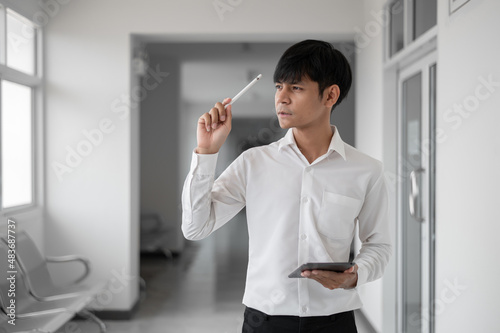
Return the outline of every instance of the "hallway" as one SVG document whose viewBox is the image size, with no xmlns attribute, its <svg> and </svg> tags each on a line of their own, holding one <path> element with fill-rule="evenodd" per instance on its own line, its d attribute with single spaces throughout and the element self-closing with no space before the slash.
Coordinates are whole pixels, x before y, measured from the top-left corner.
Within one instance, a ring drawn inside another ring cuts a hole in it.
<svg viewBox="0 0 500 333">
<path fill-rule="evenodd" d="M 352 74 L 351 101 L 334 111 L 330 121 L 339 128 L 345 142 L 382 163 L 388 196 L 387 222 L 393 250 L 382 275 L 366 274 L 379 279 L 359 288 L 363 306 L 355 320 L 368 320 L 377 333 L 500 332 L 498 309 L 500 268 L 487 254 L 500 252 L 498 210 L 500 179 L 500 83 L 499 0 L 318 0 L 314 3 L 297 0 L 132 1 L 0 0 L 0 233 L 7 233 L 14 220 L 17 231 L 29 234 L 44 257 L 81 255 L 92 263 L 89 278 L 82 282 L 90 289 L 107 279 L 112 282 L 109 290 L 93 294 L 94 310 L 103 317 L 123 319 L 106 321 L 110 332 L 241 332 L 247 253 L 246 221 L 241 216 L 206 240 L 186 243 L 180 229 L 181 192 L 196 142 L 196 122 L 213 102 L 235 94 L 260 72 L 263 80 L 237 102 L 232 135 L 243 139 L 239 149 L 270 141 L 281 130 L 276 121 L 274 68 L 286 48 L 306 38 L 331 42 L 350 60 Z M 165 222 L 169 239 L 160 243 L 179 257 L 141 256 L 141 216 L 155 213 Z M 73 311 L 44 331 L 71 333 L 98 333 L 97 325 L 82 318 L 60 328 Z M 84 270 L 51 264 L 54 283 L 64 285 Z M 216 175 L 234 158 L 221 150 Z M 477 272 L 464 262 L 487 268 L 478 284 Z M 349 117 L 350 124 L 344 130 L 341 117 Z M 42 327 L 36 322 L 29 329 Z M 360 323 L 359 332 L 367 332 Z"/>
</svg>

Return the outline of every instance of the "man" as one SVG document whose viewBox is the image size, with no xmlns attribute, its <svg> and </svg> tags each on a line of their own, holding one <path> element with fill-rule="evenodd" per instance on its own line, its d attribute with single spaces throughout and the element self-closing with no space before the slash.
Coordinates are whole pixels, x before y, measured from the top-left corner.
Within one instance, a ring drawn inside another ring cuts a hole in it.
<svg viewBox="0 0 500 333">
<path fill-rule="evenodd" d="M 387 196 L 381 163 L 356 150 L 343 142 L 336 127 L 330 125 L 330 113 L 348 93 L 351 83 L 351 69 L 345 57 L 329 43 L 313 40 L 306 40 L 292 46 L 283 54 L 276 67 L 274 77 L 276 84 L 275 104 L 280 126 L 289 129 L 284 138 L 269 145 L 250 149 L 241 154 L 214 183 L 214 173 L 218 152 L 231 130 L 231 111 L 230 98 L 220 102 L 198 119 L 197 137 L 198 143 L 183 190 L 183 218 L 182 229 L 186 238 L 193 240 L 202 239 L 221 227 L 246 206 L 249 241 L 249 259 L 243 303 L 247 306 L 244 317 L 243 332 L 357 332 L 352 311 L 362 306 L 356 287 L 381 277 L 391 254 L 387 217 Z M 292 279 L 287 276 L 300 265 L 309 262 L 346 262 L 348 258 L 357 223 L 362 247 L 355 259 L 356 265 L 341 273 L 320 270 L 304 271 L 301 278 Z"/>
</svg>

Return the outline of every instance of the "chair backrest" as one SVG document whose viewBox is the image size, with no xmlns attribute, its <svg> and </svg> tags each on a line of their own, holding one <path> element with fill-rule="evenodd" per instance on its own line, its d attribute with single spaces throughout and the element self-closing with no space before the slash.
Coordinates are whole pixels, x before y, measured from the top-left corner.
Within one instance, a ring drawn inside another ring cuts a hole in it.
<svg viewBox="0 0 500 333">
<path fill-rule="evenodd" d="M 0 307 L 5 310 L 9 304 L 11 299 L 15 298 L 16 312 L 21 313 L 24 308 L 31 302 L 35 300 L 30 295 L 23 276 L 19 267 L 10 268 L 10 263 L 8 257 L 8 248 L 7 244 L 0 240 Z M 10 285 L 11 281 L 15 283 L 15 297 L 13 295 L 9 295 Z M 13 276 L 15 280 L 6 280 Z M 11 272 L 18 272 L 16 273 L 9 273 Z"/>
<path fill-rule="evenodd" d="M 6 280 L 9 276 L 7 272 L 9 271 L 8 250 L 7 244 L 0 240 L 0 306 L 3 310 L 7 306 L 9 285 L 9 280 Z"/>
<path fill-rule="evenodd" d="M 28 283 L 32 290 L 33 291 L 39 290 L 48 283 L 52 285 L 52 280 L 45 258 L 41 253 L 34 242 L 25 231 L 17 232 L 16 239 L 16 246 L 17 260 L 21 267 Z"/>
<path fill-rule="evenodd" d="M 2 237 L 0 244 L 0 307 L 6 311 L 11 299 L 15 299 L 16 311 L 22 310 L 27 303 L 33 299 L 29 294 L 29 292 L 21 271 L 16 262 L 13 262 L 9 256 L 9 248 Z M 11 294 L 11 283 L 15 283 L 15 294 Z M 14 266 L 10 265 L 14 264 Z"/>
<path fill-rule="evenodd" d="M 7 331 L 6 327 L 9 327 L 6 325 L 11 325 L 9 324 L 8 323 L 8 319 L 9 319 L 1 309 L 0 312 L 0 333 L 7 333 Z"/>
</svg>

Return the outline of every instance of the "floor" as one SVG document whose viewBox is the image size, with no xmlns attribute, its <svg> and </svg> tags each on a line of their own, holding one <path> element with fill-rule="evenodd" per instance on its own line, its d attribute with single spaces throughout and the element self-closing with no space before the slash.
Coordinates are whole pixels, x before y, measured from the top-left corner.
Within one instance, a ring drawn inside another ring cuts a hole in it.
<svg viewBox="0 0 500 333">
<path fill-rule="evenodd" d="M 130 321 L 106 321 L 108 332 L 113 333 L 161 333 L 167 332 L 184 333 L 241 333 L 244 307 L 241 303 L 244 288 L 248 246 L 245 220 L 243 216 L 239 216 L 229 224 L 206 239 L 198 242 L 189 242 L 184 252 L 175 259 L 167 259 L 162 256 L 141 256 L 141 275 L 146 282 L 146 291 L 138 311 Z M 76 321 L 76 326 L 69 330 L 64 328 L 59 332 L 98 332 L 97 327 L 86 321 Z M 359 333 L 372 333 L 360 313 L 355 313 Z"/>
</svg>

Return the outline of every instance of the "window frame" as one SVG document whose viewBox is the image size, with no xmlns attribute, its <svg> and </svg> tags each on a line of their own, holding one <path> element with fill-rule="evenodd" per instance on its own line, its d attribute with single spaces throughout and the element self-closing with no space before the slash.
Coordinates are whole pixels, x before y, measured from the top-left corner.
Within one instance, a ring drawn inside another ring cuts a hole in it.
<svg viewBox="0 0 500 333">
<path fill-rule="evenodd" d="M 31 210 L 41 205 L 42 200 L 41 196 L 42 192 L 42 158 L 43 138 L 41 124 L 43 119 L 42 116 L 42 69 L 43 62 L 42 57 L 42 27 L 25 16 L 14 8 L 0 2 L 0 81 L 7 81 L 19 84 L 30 88 L 31 92 L 31 169 L 32 176 L 31 187 L 31 202 L 27 204 L 14 206 L 5 208 L 2 207 L 3 192 L 3 183 L 1 177 L 2 160 L 1 162 L 2 153 L 0 144 L 0 215 L 5 215 L 21 211 Z M 7 15 L 8 13 L 24 21 L 28 21 L 35 28 L 34 63 L 34 74 L 29 74 L 7 66 Z M 2 122 L 1 118 L 2 114 L 1 110 L 2 92 L 0 88 L 0 126 Z"/>
<path fill-rule="evenodd" d="M 37 76 L 38 70 L 38 63 L 37 59 L 38 55 L 38 47 L 39 49 L 38 40 L 39 37 L 37 32 L 40 28 L 38 25 L 16 11 L 11 8 L 7 7 L 3 16 L 5 23 L 5 27 L 7 26 L 7 15 L 10 15 L 22 23 L 27 25 L 31 25 L 35 31 L 34 36 L 35 41 L 34 42 L 34 57 L 32 65 L 33 67 L 33 74 L 25 73 L 31 76 Z M 5 28 L 5 44 L 3 45 L 7 45 L 8 41 L 7 28 Z M 8 58 L 7 51 L 7 47 L 5 47 L 5 65 L 7 65 Z"/>
<path fill-rule="evenodd" d="M 396 0 L 390 0 L 384 6 L 384 11 L 388 13 L 389 21 L 385 27 L 384 40 L 384 57 L 385 67 L 391 67 L 404 59 L 411 58 L 411 54 L 415 53 L 417 49 L 423 48 L 431 50 L 435 48 L 436 40 L 438 33 L 439 17 L 436 12 L 436 24 L 416 38 L 414 38 L 415 24 L 415 0 L 402 0 L 403 6 L 403 25 L 404 29 L 403 34 L 403 48 L 392 54 L 391 53 L 391 47 L 392 43 L 391 38 L 391 29 L 392 23 L 391 8 L 394 4 Z M 426 44 L 433 44 L 429 46 Z"/>
</svg>

